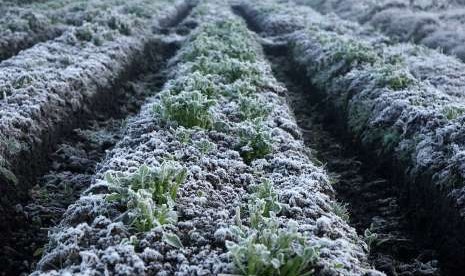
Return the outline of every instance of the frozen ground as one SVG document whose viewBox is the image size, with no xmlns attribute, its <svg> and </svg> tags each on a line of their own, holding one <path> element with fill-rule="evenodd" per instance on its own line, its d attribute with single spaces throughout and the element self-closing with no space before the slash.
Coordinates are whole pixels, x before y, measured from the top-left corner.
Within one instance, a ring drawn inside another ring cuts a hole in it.
<svg viewBox="0 0 465 276">
<path fill-rule="evenodd" d="M 31 272 L 35 275 L 385 275 L 461 275 L 465 258 L 464 220 L 465 136 L 464 69 L 460 49 L 463 4 L 459 1 L 282 1 L 276 0 L 248 1 L 182 0 L 178 1 L 64 0 L 56 1 L 10 1 L 0 4 L 0 59 L 0 210 L 4 215 L 1 225 L 2 276 Z"/>
</svg>

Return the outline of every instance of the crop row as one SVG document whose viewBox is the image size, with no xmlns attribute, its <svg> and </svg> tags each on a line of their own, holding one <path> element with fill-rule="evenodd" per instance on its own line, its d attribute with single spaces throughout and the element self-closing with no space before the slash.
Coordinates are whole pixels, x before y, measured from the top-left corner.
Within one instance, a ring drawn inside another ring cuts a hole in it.
<svg viewBox="0 0 465 276">
<path fill-rule="evenodd" d="M 129 32 L 129 27 L 125 22 L 129 19 L 133 20 L 137 18 L 144 20 L 156 14 L 159 8 L 157 4 L 154 4 L 144 0 L 127 3 L 125 1 L 117 0 L 103 1 L 99 0 L 83 1 L 74 1 L 63 0 L 59 1 L 50 1 L 35 3 L 19 6 L 9 6 L 7 5 L 0 7 L 0 13 L 2 13 L 0 20 L 0 61 L 15 55 L 21 50 L 31 47 L 39 42 L 50 40 L 62 35 L 65 31 L 76 28 L 89 28 L 90 24 L 110 25 L 113 29 L 119 29 L 124 32 Z"/>
<path fill-rule="evenodd" d="M 197 28 L 171 62 L 171 78 L 160 93 L 148 100 L 139 114 L 128 122 L 125 136 L 102 164 L 95 183 L 68 210 L 59 226 L 51 235 L 51 240 L 38 270 L 46 271 L 60 267 L 50 275 L 67 272 L 136 274 L 179 275 L 206 275 L 222 273 L 234 273 L 248 275 L 308 275 L 316 271 L 320 274 L 378 275 L 378 272 L 368 269 L 362 242 L 353 229 L 339 216 L 341 208 L 331 197 L 333 193 L 326 172 L 314 163 L 306 151 L 297 126 L 282 96 L 285 90 L 272 76 L 270 66 L 265 62 L 255 37 L 241 20 L 231 13 L 228 6 L 220 2 L 207 2 L 196 7 L 188 21 L 197 22 Z"/>
<path fill-rule="evenodd" d="M 135 18 L 131 16 L 119 18 L 127 27 L 128 32 L 123 32 L 111 24 L 90 24 L 72 30 L 53 40 L 43 43 L 22 52 L 18 55 L 0 63 L 0 173 L 1 209 L 7 208 L 27 193 L 30 183 L 47 162 L 44 157 L 60 136 L 80 123 L 83 118 L 97 108 L 111 104 L 112 88 L 123 80 L 143 69 L 146 53 L 151 48 L 152 26 L 172 24 L 190 8 L 183 2 L 163 9 L 161 2 L 155 5 L 157 12 L 153 18 Z M 118 22 L 109 18 L 100 18 L 101 22 Z M 7 223 L 5 219 L 2 223 Z"/>
<path fill-rule="evenodd" d="M 316 26 L 322 30 L 334 32 L 340 35 L 348 35 L 352 37 L 362 38 L 367 44 L 371 44 L 372 49 L 387 57 L 396 55 L 400 55 L 414 77 L 420 80 L 427 81 L 441 91 L 453 97 L 457 97 L 458 102 L 464 97 L 465 71 L 465 64 L 456 58 L 444 54 L 438 51 L 415 45 L 408 43 L 396 43 L 383 35 L 370 28 L 348 21 L 339 18 L 333 14 L 327 15 L 322 15 L 309 7 L 303 6 L 296 9 L 294 4 L 278 4 L 274 1 L 268 1 L 266 5 L 262 5 L 256 8 L 250 16 L 256 17 L 261 22 L 260 27 L 267 36 L 274 36 L 285 35 L 298 30 L 302 30 L 309 26 Z M 271 12 L 275 15 L 274 17 L 266 16 L 267 12 Z"/>
<path fill-rule="evenodd" d="M 464 3 L 453 3 L 453 1 L 395 1 L 391 0 L 381 1 L 374 1 L 370 0 L 358 1 L 351 0 L 345 1 L 298 0 L 294 2 L 311 6 L 315 9 L 324 13 L 329 13 L 333 12 L 345 19 L 352 20 L 372 26 L 384 33 L 395 41 L 406 42 L 412 41 L 434 49 L 439 48 L 448 54 L 452 54 L 465 61 L 465 25 L 463 20 L 465 13 Z"/>
<path fill-rule="evenodd" d="M 375 44 L 358 36 L 329 31 L 316 22 L 286 37 L 290 57 L 296 66 L 306 73 L 302 76 L 314 89 L 314 93 L 326 98 L 332 106 L 338 108 L 329 110 L 338 110 L 336 115 L 354 138 L 378 160 L 383 160 L 377 164 L 390 166 L 403 174 L 405 182 L 400 176 L 397 180 L 403 184 L 412 209 L 422 206 L 423 212 L 417 212 L 413 215 L 420 228 L 429 229 L 423 238 L 431 239 L 447 260 L 454 266 L 463 260 L 464 241 L 459 229 L 464 229 L 462 197 L 464 193 L 465 167 L 465 131 L 463 127 L 465 120 L 465 104 L 446 90 L 455 87 L 453 83 L 447 83 L 447 77 L 436 70 L 436 83 L 424 80 L 417 75 L 433 73 L 427 69 L 423 72 L 413 72 L 410 67 L 412 60 L 421 63 L 423 58 L 429 59 L 428 53 L 437 58 L 440 54 L 423 48 L 407 45 L 403 47 L 396 45 L 390 46 L 383 43 Z M 263 32 L 272 27 L 267 22 L 277 19 L 275 13 L 281 13 L 285 6 L 271 2 L 275 8 L 271 9 L 265 1 L 261 4 L 251 5 L 243 2 L 241 10 L 255 27 Z M 407 51 L 400 51 L 406 47 Z"/>
<path fill-rule="evenodd" d="M 2 17 L 0 19 L 0 61 L 8 58 L 14 55 L 21 50 L 30 47 L 38 42 L 48 40 L 58 36 L 62 30 L 58 25 L 52 25 L 49 19 L 41 14 L 33 12 L 26 8 L 18 8 L 12 9 L 0 8 L 0 13 L 2 13 Z"/>
</svg>

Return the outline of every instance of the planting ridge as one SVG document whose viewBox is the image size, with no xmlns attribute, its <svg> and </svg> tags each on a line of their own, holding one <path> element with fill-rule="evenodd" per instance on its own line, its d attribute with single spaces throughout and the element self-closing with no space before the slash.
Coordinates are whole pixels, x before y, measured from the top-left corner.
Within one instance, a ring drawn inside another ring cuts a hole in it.
<svg viewBox="0 0 465 276">
<path fill-rule="evenodd" d="M 22 52 L 18 55 L 0 63 L 0 88 L 3 96 L 0 102 L 0 190 L 2 194 L 0 207 L 4 216 L 1 223 L 2 232 L 8 233 L 16 227 L 12 221 L 19 203 L 28 198 L 29 190 L 35 181 L 36 176 L 44 171 L 48 165 L 48 153 L 56 148 L 56 144 L 73 129 L 83 125 L 99 112 L 112 111 L 111 106 L 119 100 L 113 98 L 119 95 L 111 91 L 125 80 L 134 76 L 149 65 L 144 63 L 151 60 L 146 57 L 157 43 L 153 41 L 153 31 L 159 32 L 162 27 L 174 24 L 189 11 L 190 3 L 179 2 L 166 8 L 162 7 L 160 3 L 146 9 L 151 10 L 158 9 L 158 13 L 150 17 L 140 19 L 116 13 L 113 15 L 127 23 L 124 29 L 113 28 L 105 20 L 112 22 L 114 17 L 100 18 L 100 23 L 93 23 L 65 32 L 62 36 Z M 2 244 L 10 238 L 3 235 L 1 240 Z M 94 39 L 105 37 L 99 43 Z"/>
<path fill-rule="evenodd" d="M 65 31 L 69 31 L 77 27 L 92 24 L 107 25 L 114 29 L 118 29 L 124 32 L 129 32 L 129 26 L 124 22 L 128 20 L 133 20 L 137 18 L 145 20 L 158 13 L 159 6 L 146 0 L 129 2 L 120 0 L 81 0 L 77 1 L 63 0 L 57 1 L 48 1 L 28 3 L 21 5 L 0 5 L 0 11 L 3 15 L 0 19 L 0 61 L 11 57 L 15 55 L 20 51 L 31 47 L 38 43 L 50 40 L 62 35 Z M 102 37 L 97 36 L 93 38 L 97 43 L 102 42 Z"/>
<path fill-rule="evenodd" d="M 328 1 L 314 0 L 294 0 L 296 3 L 308 5 L 325 14 L 330 13 L 335 13 L 345 19 L 356 21 L 365 24 L 370 25 L 384 33 L 395 41 L 404 42 L 412 41 L 434 49 L 438 48 L 448 54 L 456 56 L 462 60 L 465 60 L 465 29 L 464 20 L 465 10 L 463 1 L 423 1 L 389 0 L 378 1 L 368 0 L 348 0 L 340 1 L 332 0 Z"/>
</svg>

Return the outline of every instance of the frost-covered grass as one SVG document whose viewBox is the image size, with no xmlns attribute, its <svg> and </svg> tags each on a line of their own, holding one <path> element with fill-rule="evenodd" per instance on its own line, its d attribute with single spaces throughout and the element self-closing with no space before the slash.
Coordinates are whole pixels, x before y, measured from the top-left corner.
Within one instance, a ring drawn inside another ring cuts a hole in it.
<svg viewBox="0 0 465 276">
<path fill-rule="evenodd" d="M 84 273 L 105 273 L 163 275 L 214 275 L 224 273 L 272 275 L 307 275 L 312 274 L 381 275 L 368 267 L 363 249 L 363 243 L 352 228 L 332 211 L 332 189 L 325 171 L 312 163 L 306 151 L 297 126 L 284 99 L 280 95 L 286 91 L 272 76 L 270 67 L 265 61 L 255 37 L 247 28 L 246 24 L 232 13 L 222 1 L 210 1 L 197 6 L 188 20 L 200 26 L 192 33 L 171 63 L 170 79 L 161 91 L 144 105 L 140 113 L 128 122 L 125 136 L 101 165 L 95 182 L 67 212 L 59 226 L 50 236 L 50 243 L 35 274 Z M 157 227 L 157 216 L 152 211 L 158 209 L 163 202 L 171 202 L 178 219 Z M 168 182 L 158 181 L 162 166 L 168 162 L 175 165 Z M 157 195 L 172 191 L 171 187 L 176 187 L 176 198 L 172 201 Z M 186 169 L 185 181 L 177 181 L 175 175 L 183 175 L 182 168 Z M 205 114 L 214 119 L 212 123 L 205 124 Z M 164 187 L 161 192 L 152 193 L 154 187 Z M 118 175 L 118 177 L 105 180 L 104 175 Z M 124 215 L 129 215 L 133 219 L 125 220 Z M 144 204 L 139 204 L 139 195 L 143 200 Z"/>
</svg>

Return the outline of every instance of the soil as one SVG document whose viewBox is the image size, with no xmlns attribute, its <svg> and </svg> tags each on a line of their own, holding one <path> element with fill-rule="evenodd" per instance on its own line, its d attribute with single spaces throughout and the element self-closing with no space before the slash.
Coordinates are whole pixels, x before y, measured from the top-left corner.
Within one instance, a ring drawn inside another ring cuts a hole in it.
<svg viewBox="0 0 465 276">
<path fill-rule="evenodd" d="M 350 223 L 365 240 L 368 245 L 369 260 L 375 268 L 389 275 L 442 275 L 440 270 L 435 251 L 424 247 L 424 242 L 415 240 L 408 217 L 409 210 L 402 207 L 402 194 L 391 180 L 382 173 L 383 168 L 377 167 L 370 160 L 371 156 L 358 150 L 357 146 L 344 132 L 336 121 L 331 117 L 326 105 L 311 86 L 302 85 L 302 81 L 298 79 L 299 74 L 293 69 L 285 55 L 285 50 L 273 48 L 273 46 L 265 45 L 265 51 L 271 63 L 276 77 L 285 84 L 288 90 L 287 98 L 302 131 L 304 140 L 308 147 L 314 150 L 314 155 L 325 164 L 325 168 L 332 177 L 334 187 L 337 192 L 336 198 L 340 201 L 340 205 L 348 209 Z"/>
</svg>

